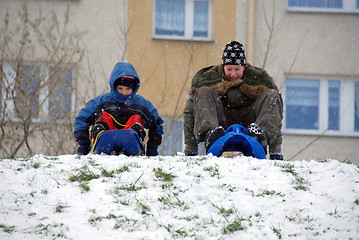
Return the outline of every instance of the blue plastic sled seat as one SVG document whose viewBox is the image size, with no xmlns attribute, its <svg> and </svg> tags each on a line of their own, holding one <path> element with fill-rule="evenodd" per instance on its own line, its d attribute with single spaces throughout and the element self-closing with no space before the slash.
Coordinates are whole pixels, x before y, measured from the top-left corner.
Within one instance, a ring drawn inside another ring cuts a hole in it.
<svg viewBox="0 0 359 240">
<path fill-rule="evenodd" d="M 145 151 L 144 145 L 138 135 L 135 131 L 131 129 L 126 130 L 120 129 L 122 130 L 109 130 L 102 132 L 98 135 L 97 139 L 94 144 L 94 146 L 91 152 L 95 154 L 99 154 L 103 153 L 109 155 L 115 155 L 124 154 L 128 156 L 133 156 L 144 155 Z"/>
<path fill-rule="evenodd" d="M 232 152 L 237 151 L 242 152 L 244 156 L 251 156 L 260 159 L 266 159 L 266 155 L 264 150 L 260 143 L 254 138 L 248 135 L 247 131 L 242 125 L 238 124 L 234 124 L 229 127 L 226 131 L 224 136 L 221 137 L 214 142 L 209 149 L 207 153 L 208 154 L 212 153 L 213 155 L 218 157 L 222 155 L 223 152 Z"/>
</svg>

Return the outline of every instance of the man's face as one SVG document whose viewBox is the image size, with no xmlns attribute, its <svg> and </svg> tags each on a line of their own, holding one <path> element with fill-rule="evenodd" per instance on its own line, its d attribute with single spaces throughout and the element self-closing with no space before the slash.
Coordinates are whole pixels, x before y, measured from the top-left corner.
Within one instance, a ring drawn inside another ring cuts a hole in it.
<svg viewBox="0 0 359 240">
<path fill-rule="evenodd" d="M 245 66 L 237 65 L 225 65 L 224 68 L 225 75 L 232 81 L 240 79 L 243 77 L 243 73 L 245 69 Z"/>
<path fill-rule="evenodd" d="M 116 88 L 117 92 L 118 92 L 123 95 L 125 96 L 129 95 L 134 91 L 129 87 L 121 85 L 117 85 Z"/>
</svg>

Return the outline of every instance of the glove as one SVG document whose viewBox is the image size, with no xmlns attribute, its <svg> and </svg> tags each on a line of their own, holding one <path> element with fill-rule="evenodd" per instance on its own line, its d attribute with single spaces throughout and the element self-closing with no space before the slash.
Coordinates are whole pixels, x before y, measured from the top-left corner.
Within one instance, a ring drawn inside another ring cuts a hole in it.
<svg viewBox="0 0 359 240">
<path fill-rule="evenodd" d="M 158 154 L 158 153 L 157 149 L 148 149 L 146 152 L 146 156 L 157 156 Z"/>
<path fill-rule="evenodd" d="M 79 146 L 77 150 L 77 153 L 81 155 L 85 155 L 89 153 L 90 151 L 90 145 L 89 134 L 88 130 L 80 130 L 75 132 L 74 131 L 74 135 Z"/>
<path fill-rule="evenodd" d="M 189 152 L 191 153 L 185 152 L 185 155 L 188 156 L 196 156 L 197 154 L 198 153 L 193 153 Z"/>
<path fill-rule="evenodd" d="M 275 154 L 270 154 L 270 160 L 284 160 L 284 158 L 282 154 L 277 154 L 279 153 Z"/>
<path fill-rule="evenodd" d="M 155 133 L 150 130 L 149 135 L 149 140 L 147 142 L 147 147 L 146 156 L 157 156 L 158 154 L 158 150 L 157 150 L 159 145 L 160 145 L 162 140 L 162 136 L 155 132 Z"/>
<path fill-rule="evenodd" d="M 86 155 L 88 154 L 90 150 L 90 146 L 84 145 L 80 145 L 77 150 L 77 153 L 80 155 Z"/>
<path fill-rule="evenodd" d="M 152 143 L 148 143 L 147 141 L 147 147 L 146 156 L 157 156 L 158 154 L 158 145 Z"/>
<path fill-rule="evenodd" d="M 79 148 L 78 146 L 77 153 L 80 155 L 87 155 L 90 151 L 90 141 L 86 139 L 82 140 L 78 140 Z"/>
</svg>

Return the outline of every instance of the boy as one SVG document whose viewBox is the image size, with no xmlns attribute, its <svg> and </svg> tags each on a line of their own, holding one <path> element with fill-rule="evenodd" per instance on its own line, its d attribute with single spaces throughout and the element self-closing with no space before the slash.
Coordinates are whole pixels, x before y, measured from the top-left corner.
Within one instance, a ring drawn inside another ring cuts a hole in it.
<svg viewBox="0 0 359 240">
<path fill-rule="evenodd" d="M 158 114 L 157 110 L 150 101 L 141 96 L 136 94 L 140 85 L 140 79 L 134 67 L 131 63 L 120 62 L 115 65 L 110 77 L 110 92 L 99 96 L 91 100 L 81 109 L 74 122 L 74 135 L 79 146 L 77 153 L 83 155 L 89 154 L 90 148 L 89 128 L 92 126 L 91 137 L 94 141 L 100 132 L 105 130 L 126 129 L 132 129 L 136 131 L 141 139 L 143 140 L 145 136 L 144 128 L 148 129 L 148 136 L 146 156 L 154 156 L 158 155 L 158 146 L 161 144 L 163 132 L 163 120 Z"/>
<path fill-rule="evenodd" d="M 281 150 L 282 137 L 281 133 L 282 109 L 282 100 L 277 87 L 272 79 L 265 70 L 251 65 L 246 62 L 244 47 L 242 44 L 236 41 L 232 41 L 227 44 L 223 50 L 222 63 L 219 65 L 206 67 L 197 72 L 192 81 L 191 94 L 187 101 L 184 113 L 185 155 L 194 155 L 198 154 L 198 148 L 197 141 L 205 141 L 206 152 L 217 139 L 225 134 L 224 129 L 237 122 L 247 128 L 249 134 L 258 140 L 266 152 L 268 144 L 270 159 L 275 159 L 282 160 L 283 156 Z"/>
</svg>

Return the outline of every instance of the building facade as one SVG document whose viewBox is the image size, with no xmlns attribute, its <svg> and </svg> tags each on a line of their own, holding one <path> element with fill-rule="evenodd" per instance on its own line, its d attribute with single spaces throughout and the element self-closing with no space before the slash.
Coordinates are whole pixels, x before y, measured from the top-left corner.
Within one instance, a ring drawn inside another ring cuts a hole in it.
<svg viewBox="0 0 359 240">
<path fill-rule="evenodd" d="M 306 1 L 296 0 L 145 0 L 113 0 L 99 1 L 91 0 L 57 1 L 27 0 L 29 16 L 33 18 L 41 11 L 46 17 L 54 11 L 59 17 L 59 22 L 65 22 L 67 9 L 70 20 L 65 27 L 72 34 L 74 45 L 81 53 L 78 57 L 69 58 L 69 53 L 61 52 L 66 58 L 57 58 L 63 71 L 50 71 L 57 68 L 45 67 L 50 60 L 44 57 L 48 55 L 49 48 L 43 48 L 39 51 L 26 51 L 22 63 L 39 79 L 64 79 L 54 88 L 69 100 L 64 102 L 54 99 L 42 92 L 38 94 L 39 116 L 30 122 L 38 124 L 48 118 L 47 113 L 59 106 L 67 106 L 68 126 L 86 101 L 109 90 L 108 81 L 112 68 L 117 61 L 128 61 L 134 64 L 141 79 L 141 87 L 139 93 L 149 99 L 158 109 L 160 114 L 165 120 L 165 135 L 160 150 L 161 154 L 170 155 L 183 150 L 182 114 L 192 77 L 201 68 L 220 63 L 223 47 L 228 41 L 237 40 L 244 44 L 248 62 L 259 67 L 264 67 L 273 78 L 280 90 L 284 101 L 283 138 L 283 152 L 286 159 L 291 160 L 332 158 L 359 164 L 359 156 L 355 147 L 359 145 L 359 47 L 359 4 L 357 0 Z M 9 12 L 9 26 L 13 29 L 23 24 L 17 14 L 24 4 L 22 0 L 0 0 L 0 16 L 3 20 Z M 10 67 L 14 54 L 2 54 L 2 76 L 9 80 L 22 72 Z M 7 117 L 3 114 L 2 126 L 18 116 L 4 90 L 12 84 L 2 82 L 2 101 L 7 104 Z M 31 152 L 50 154 L 42 149 L 43 144 L 35 144 Z M 65 142 L 69 145 L 68 150 L 73 152 L 76 147 L 73 138 L 69 137 Z M 41 141 L 35 133 L 28 145 Z M 38 71 L 34 63 L 39 61 L 43 62 Z M 29 147 L 24 144 L 19 148 L 25 152 Z M 19 88 L 31 90 L 31 85 Z M 61 54 L 52 49 L 53 56 Z M 58 78 L 56 72 L 62 72 Z M 55 77 L 42 77 L 46 75 Z"/>
<path fill-rule="evenodd" d="M 269 57 L 265 58 L 266 52 L 256 51 L 254 57 L 259 65 L 266 59 L 265 67 L 275 79 L 283 94 L 284 108 L 283 130 L 284 136 L 283 148 L 286 159 L 323 159 L 332 158 L 344 161 L 359 163 L 359 155 L 356 150 L 359 143 L 358 114 L 359 79 L 358 56 L 359 31 L 353 30 L 359 28 L 359 2 L 354 0 L 332 1 L 256 1 L 256 24 L 254 46 L 265 46 L 263 40 L 268 33 L 267 23 L 274 30 L 271 36 Z M 266 22 L 266 24 L 258 24 L 258 22 Z"/>
</svg>

